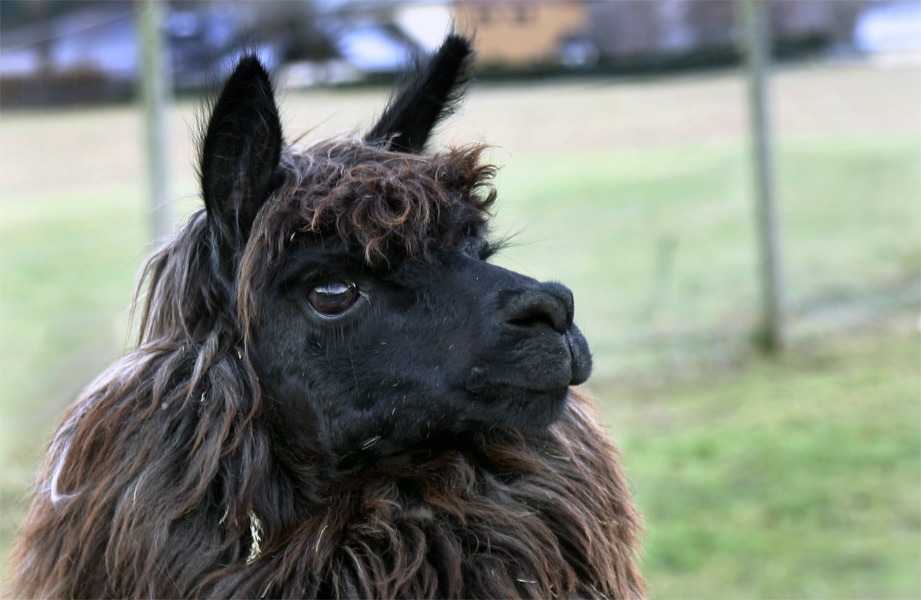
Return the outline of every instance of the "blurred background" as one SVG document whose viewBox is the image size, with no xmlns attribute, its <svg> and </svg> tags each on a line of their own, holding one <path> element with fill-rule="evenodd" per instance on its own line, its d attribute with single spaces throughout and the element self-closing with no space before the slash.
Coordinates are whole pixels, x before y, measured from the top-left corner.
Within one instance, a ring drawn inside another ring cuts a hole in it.
<svg viewBox="0 0 921 600">
<path fill-rule="evenodd" d="M 494 232 L 516 236 L 497 262 L 537 278 L 561 280 L 576 292 L 576 316 L 595 353 L 596 371 L 589 383 L 607 430 L 624 451 L 623 462 L 647 522 L 644 567 L 654 597 L 921 598 L 921 378 L 918 329 L 921 304 L 921 6 L 918 2 L 795 0 L 761 3 L 772 56 L 765 91 L 778 220 L 776 285 L 783 310 L 779 344 L 766 338 L 750 87 L 741 0 L 537 1 L 514 0 L 394 1 L 326 0 L 281 2 L 0 1 L 0 503 L 0 554 L 9 552 L 39 457 L 62 411 L 99 372 L 129 346 L 128 309 L 137 269 L 160 235 L 198 208 L 195 138 L 208 93 L 244 49 L 257 52 L 276 77 L 287 140 L 366 130 L 384 106 L 395 71 L 413 56 L 435 47 L 453 24 L 460 32 L 477 33 L 478 77 L 458 114 L 441 128 L 435 146 L 487 142 L 491 160 L 501 166 Z M 145 65 L 160 63 L 160 102 L 144 104 Z"/>
</svg>

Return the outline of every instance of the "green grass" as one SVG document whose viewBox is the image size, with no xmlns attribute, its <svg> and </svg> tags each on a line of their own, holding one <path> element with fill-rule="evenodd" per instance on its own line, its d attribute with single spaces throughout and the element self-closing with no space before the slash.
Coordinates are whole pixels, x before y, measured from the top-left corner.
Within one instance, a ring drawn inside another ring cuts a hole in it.
<svg viewBox="0 0 921 600">
<path fill-rule="evenodd" d="M 630 476 L 648 523 L 645 566 L 654 597 L 774 598 L 811 597 L 917 598 L 921 593 L 921 508 L 918 503 L 921 486 L 919 379 L 919 342 L 910 319 L 901 319 L 894 328 L 863 334 L 834 346 L 801 347 L 779 361 L 752 360 L 735 372 L 693 378 L 684 384 L 627 386 L 609 381 L 595 383 L 603 413 L 624 450 Z"/>
<path fill-rule="evenodd" d="M 42 444 L 49 438 L 58 416 L 88 382 L 123 351 L 133 279 L 144 251 L 145 232 L 136 192 L 100 190 L 88 195 L 33 196 L 20 199 L 4 198 L 0 236 L 2 259 L 0 279 L 2 338 L 0 345 L 0 398 L 3 402 L 0 423 L 0 542 L 4 551 L 10 544 L 13 527 L 20 517 L 23 490 L 31 482 Z"/>
<path fill-rule="evenodd" d="M 465 141 L 479 137 L 477 114 L 512 138 L 487 139 L 523 150 L 493 150 L 494 160 L 506 164 L 499 177 L 497 233 L 519 233 L 497 262 L 539 278 L 562 280 L 576 292 L 576 317 L 591 342 L 597 366 L 590 386 L 600 397 L 602 414 L 625 453 L 625 463 L 649 528 L 645 569 L 656 597 L 920 597 L 919 339 L 914 331 L 921 266 L 921 125 L 914 100 L 920 87 L 890 87 L 918 74 L 830 69 L 779 76 L 780 92 L 796 96 L 798 103 L 780 103 L 781 121 L 809 129 L 808 135 L 780 138 L 777 158 L 794 347 L 781 361 L 759 358 L 748 339 L 757 319 L 756 253 L 748 155 L 741 136 L 723 118 L 712 135 L 700 128 L 737 101 L 733 80 L 725 77 L 585 86 L 482 89 L 472 99 Z M 124 348 L 127 309 L 137 269 L 147 250 L 138 123 L 129 107 L 0 115 L 0 464 L 0 555 L 6 553 L 23 510 L 22 497 L 58 414 Z M 183 105 L 174 127 L 177 197 L 194 191 Z M 300 102 L 321 119 L 348 103 L 343 94 L 291 95 L 286 115 L 301 115 Z M 374 108 L 376 96 L 363 91 L 343 125 Z M 613 119 L 630 119 L 628 144 L 604 144 L 606 133 L 625 129 Z M 539 137 L 533 133 L 535 114 L 555 115 Z M 562 98 L 581 108 L 570 113 L 551 112 Z M 827 109 L 828 99 L 847 99 L 849 111 Z M 672 136 L 686 115 L 691 132 Z M 651 102 L 659 113 L 641 112 Z"/>
</svg>

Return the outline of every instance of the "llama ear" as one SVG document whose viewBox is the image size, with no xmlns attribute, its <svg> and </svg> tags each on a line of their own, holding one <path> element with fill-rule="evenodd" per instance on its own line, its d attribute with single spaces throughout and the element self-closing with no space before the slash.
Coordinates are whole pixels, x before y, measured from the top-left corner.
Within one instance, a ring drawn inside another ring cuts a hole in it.
<svg viewBox="0 0 921 600">
<path fill-rule="evenodd" d="M 471 40 L 451 33 L 445 40 L 437 52 L 419 69 L 412 73 L 402 85 L 398 88 L 378 122 L 364 138 L 367 142 L 392 150 L 416 153 L 421 153 L 436 123 L 451 112 L 462 93 L 463 84 L 470 78 L 473 53 Z"/>
<path fill-rule="evenodd" d="M 247 56 L 240 61 L 226 84 L 213 108 L 201 148 L 200 179 L 205 206 L 211 223 L 224 243 L 241 244 L 246 240 L 256 214 L 271 192 L 275 183 L 273 176 L 279 163 L 282 141 L 280 120 L 268 74 L 255 56 Z"/>
</svg>

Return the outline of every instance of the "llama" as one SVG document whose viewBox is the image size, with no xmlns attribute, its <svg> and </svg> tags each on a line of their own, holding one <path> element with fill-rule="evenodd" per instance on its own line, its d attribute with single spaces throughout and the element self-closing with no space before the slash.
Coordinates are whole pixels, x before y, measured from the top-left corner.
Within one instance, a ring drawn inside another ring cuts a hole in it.
<svg viewBox="0 0 921 600">
<path fill-rule="evenodd" d="M 204 208 L 146 262 L 139 280 L 139 342 L 97 379 L 68 410 L 48 449 L 12 560 L 12 597 L 327 597 L 634 598 L 645 593 L 636 563 L 641 525 L 612 444 L 597 426 L 591 403 L 579 386 L 592 370 L 588 345 L 573 321 L 573 295 L 562 284 L 539 282 L 487 262 L 498 246 L 486 240 L 487 221 L 496 193 L 490 182 L 495 168 L 481 162 L 482 144 L 426 153 L 430 131 L 456 104 L 472 65 L 471 41 L 454 34 L 398 88 L 377 124 L 363 137 L 322 140 L 305 149 L 285 145 L 269 76 L 254 56 L 241 59 L 214 105 L 201 142 L 200 176 Z"/>
</svg>

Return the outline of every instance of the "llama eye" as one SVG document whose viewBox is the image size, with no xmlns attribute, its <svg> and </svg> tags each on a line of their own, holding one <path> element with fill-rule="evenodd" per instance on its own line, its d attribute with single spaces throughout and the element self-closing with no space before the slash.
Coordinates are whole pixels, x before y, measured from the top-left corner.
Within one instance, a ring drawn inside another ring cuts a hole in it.
<svg viewBox="0 0 921 600">
<path fill-rule="evenodd" d="M 353 282 L 338 280 L 314 287 L 308 294 L 308 300 L 311 306 L 319 313 L 326 316 L 334 316 L 342 313 L 352 306 L 359 298 L 357 287 Z"/>
</svg>

